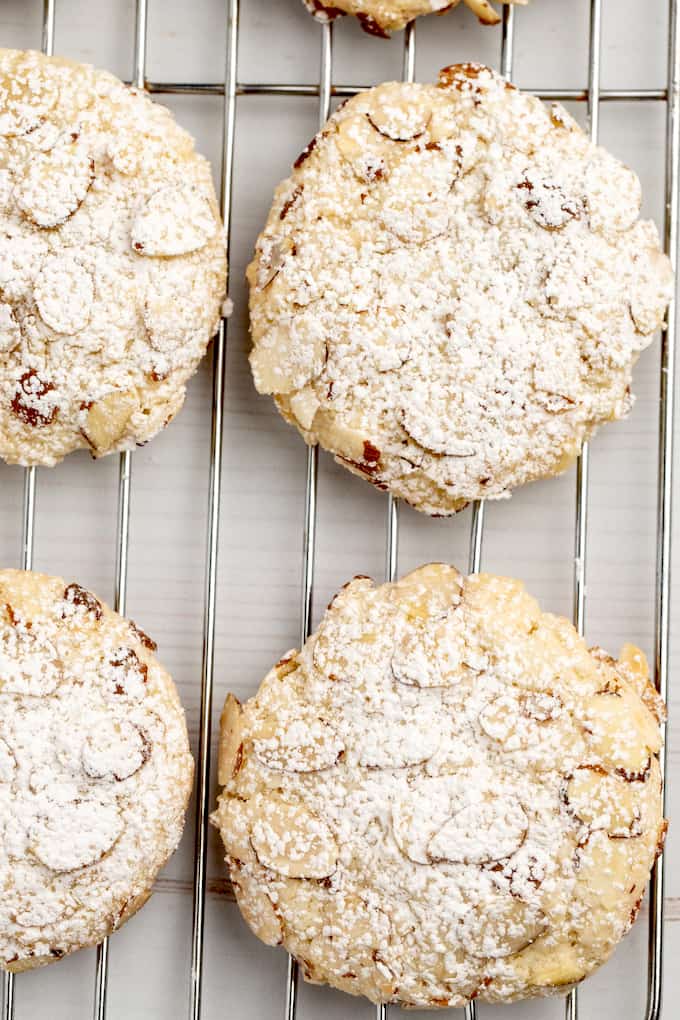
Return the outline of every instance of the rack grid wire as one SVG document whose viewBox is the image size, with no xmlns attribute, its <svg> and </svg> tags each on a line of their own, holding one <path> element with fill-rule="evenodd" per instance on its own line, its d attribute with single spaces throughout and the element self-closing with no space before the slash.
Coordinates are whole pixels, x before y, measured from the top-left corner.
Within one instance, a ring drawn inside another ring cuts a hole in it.
<svg viewBox="0 0 680 1020">
<path fill-rule="evenodd" d="M 202 1013 L 204 934 L 210 794 L 210 741 L 212 725 L 220 513 L 221 509 L 227 321 L 223 318 L 212 346 L 212 407 L 204 594 L 203 638 L 193 893 L 192 945 L 188 1013 L 190 1020 L 200 1020 Z M 240 0 L 226 0 L 226 61 L 224 82 L 148 81 L 146 75 L 149 0 L 136 0 L 132 84 L 153 94 L 217 95 L 223 97 L 223 131 L 221 161 L 221 210 L 229 238 L 231 230 L 237 98 L 250 95 L 317 98 L 319 127 L 328 119 L 333 99 L 353 95 L 371 86 L 333 83 L 333 22 L 320 25 L 320 68 L 318 84 L 243 82 L 238 78 Z M 667 88 L 663 89 L 601 89 L 602 0 L 590 0 L 587 88 L 579 89 L 525 89 L 544 100 L 587 103 L 590 138 L 597 143 L 601 102 L 661 102 L 666 104 L 664 247 L 676 269 L 680 212 L 680 0 L 668 0 Z M 654 651 L 654 683 L 667 702 L 669 662 L 674 405 L 677 294 L 661 336 L 659 409 Z M 316 557 L 318 446 L 307 449 L 302 546 L 300 640 L 304 643 L 311 631 Z M 647 997 L 643 1020 L 660 1020 L 662 1004 L 664 893 L 664 855 L 654 865 L 649 890 Z M 588 522 L 589 446 L 585 443 L 577 464 L 573 575 L 573 621 L 581 635 L 585 627 Z M 115 609 L 125 614 L 129 555 L 129 529 L 133 455 L 126 451 L 120 455 L 115 560 Z M 35 530 L 36 468 L 24 469 L 21 568 L 32 569 Z M 393 581 L 398 571 L 399 533 L 399 501 L 386 496 L 385 578 Z M 106 1020 L 109 961 L 109 939 L 97 948 L 92 1016 L 96 1020 Z M 515 6 L 503 6 L 499 71 L 510 80 L 513 74 Z M 484 501 L 473 504 L 468 568 L 471 573 L 481 570 L 485 513 Z M 284 1020 L 296 1020 L 299 967 L 289 956 L 284 993 Z M 416 25 L 413 21 L 404 31 L 402 80 L 414 81 L 416 52 Z M 42 51 L 49 56 L 54 52 L 56 0 L 43 0 Z M 13 1020 L 15 1011 L 15 975 L 4 973 L 1 1020 Z M 576 988 L 565 997 L 565 1020 L 577 1020 L 579 1014 Z M 465 1009 L 466 1020 L 476 1020 L 480 1013 L 474 1000 Z M 376 1020 L 388 1020 L 388 1006 L 376 1006 Z M 662 779 L 666 774 L 666 742 L 660 760 Z"/>
</svg>

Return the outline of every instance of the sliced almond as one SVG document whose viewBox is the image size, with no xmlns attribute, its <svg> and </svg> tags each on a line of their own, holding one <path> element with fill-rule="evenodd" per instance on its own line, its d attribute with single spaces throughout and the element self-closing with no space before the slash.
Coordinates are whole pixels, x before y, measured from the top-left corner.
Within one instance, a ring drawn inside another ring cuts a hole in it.
<svg viewBox="0 0 680 1020">
<path fill-rule="evenodd" d="M 393 585 L 389 595 L 390 600 L 398 605 L 409 619 L 420 621 L 445 616 L 451 608 L 460 604 L 463 587 L 463 577 L 453 566 L 441 563 L 430 563 L 406 575 Z"/>
<path fill-rule="evenodd" d="M 614 770 L 624 778 L 631 780 L 642 779 L 647 773 L 650 755 L 657 753 L 661 745 L 660 731 L 656 719 L 630 687 L 622 687 L 618 693 L 602 693 L 593 695 L 585 701 L 582 724 L 587 736 L 588 746 L 607 770 Z"/>
<path fill-rule="evenodd" d="M 334 872 L 337 865 L 338 849 L 334 836 L 326 823 L 305 807 L 287 802 L 274 794 L 262 798 L 251 823 L 251 842 L 258 859 L 262 865 L 288 878 L 326 878 Z"/>
<path fill-rule="evenodd" d="M 131 246 L 138 254 L 148 256 L 177 256 L 200 250 L 217 233 L 218 225 L 215 214 L 206 196 L 197 188 L 188 183 L 163 187 L 152 194 L 134 220 L 131 233 Z"/>
<path fill-rule="evenodd" d="M 321 325 L 312 315 L 303 313 L 288 321 L 283 320 L 272 325 L 260 338 L 250 355 L 250 362 L 258 392 L 272 394 L 288 394 L 300 389 L 322 372 L 326 356 L 326 344 Z"/>
<path fill-rule="evenodd" d="M 403 854 L 415 863 L 432 864 L 428 849 L 431 839 L 451 816 L 458 797 L 462 794 L 467 774 L 458 773 L 450 776 L 428 777 L 414 783 L 406 795 L 394 803 L 392 811 L 392 828 L 396 843 Z"/>
<path fill-rule="evenodd" d="M 21 342 L 21 331 L 11 306 L 5 303 L 0 303 L 0 353 L 8 353 L 15 349 Z"/>
<path fill-rule="evenodd" d="M 461 921 L 458 930 L 458 936 L 469 954 L 478 958 L 499 959 L 511 956 L 527 948 L 548 930 L 546 918 L 541 913 L 524 902 L 510 895 L 498 895 L 485 898 L 482 910 L 470 910 Z"/>
<path fill-rule="evenodd" d="M 84 329 L 89 324 L 94 294 L 94 285 L 92 275 L 80 262 L 77 256 L 65 253 L 47 255 L 36 279 L 34 289 L 34 298 L 41 318 L 46 325 L 58 333 L 72 335 Z"/>
<path fill-rule="evenodd" d="M 242 799 L 221 795 L 217 811 L 211 816 L 211 820 L 219 829 L 227 854 L 238 862 L 246 862 L 255 860 L 253 849 L 250 839 L 250 820 L 252 811 L 250 803 Z"/>
<path fill-rule="evenodd" d="M 283 939 L 283 930 L 280 919 L 269 896 L 253 880 L 239 881 L 243 868 L 238 862 L 232 861 L 230 865 L 230 872 L 239 909 L 244 919 L 256 936 L 267 945 L 272 946 L 280 945 Z"/>
<path fill-rule="evenodd" d="M 500 797 L 468 804 L 453 815 L 431 839 L 427 849 L 429 859 L 436 862 L 445 861 L 454 863 L 481 864 L 504 860 L 517 851 L 523 844 L 528 830 L 528 817 L 517 799 L 506 800 Z"/>
<path fill-rule="evenodd" d="M 637 331 L 644 336 L 651 334 L 661 326 L 673 290 L 674 276 L 669 257 L 657 249 L 649 248 L 637 254 L 634 264 L 634 276 L 630 296 L 630 313 Z"/>
<path fill-rule="evenodd" d="M 627 783 L 621 778 L 607 773 L 598 768 L 583 768 L 576 769 L 566 783 L 564 793 L 564 799 L 569 811 L 591 831 L 604 830 L 613 838 L 630 838 L 641 835 L 640 813 L 634 784 Z"/>
<path fill-rule="evenodd" d="M 123 820 L 116 804 L 84 799 L 70 803 L 56 803 L 50 806 L 49 810 L 34 822 L 29 832 L 29 846 L 36 858 L 51 871 L 58 873 L 69 872 L 93 865 L 103 858 L 113 847 L 123 831 Z"/>
<path fill-rule="evenodd" d="M 406 141 L 420 137 L 426 129 L 431 115 L 431 107 L 425 98 L 426 94 L 422 86 L 418 84 L 392 82 L 379 86 L 368 94 L 369 108 L 367 114 L 370 124 L 384 137 L 394 141 Z"/>
<path fill-rule="evenodd" d="M 290 408 L 296 420 L 303 429 L 309 431 L 313 425 L 316 413 L 320 406 L 320 402 L 312 386 L 308 385 L 301 390 L 294 394 L 290 399 Z"/>
<path fill-rule="evenodd" d="M 263 721 L 252 734 L 253 750 L 259 760 L 267 767 L 274 770 L 297 773 L 307 773 L 316 772 L 330 768 L 337 764 L 344 751 L 344 745 L 332 727 L 319 718 L 299 718 L 285 712 L 280 718 Z"/>
<path fill-rule="evenodd" d="M 387 170 L 386 143 L 377 138 L 374 128 L 364 114 L 356 114 L 342 118 L 338 123 L 335 138 L 336 146 L 359 180 L 368 183 L 372 183 L 385 177 Z"/>
<path fill-rule="evenodd" d="M 149 758 L 151 747 L 138 727 L 123 719 L 119 720 L 106 718 L 84 740 L 81 756 L 83 771 L 92 778 L 120 781 L 124 781 L 137 773 Z"/>
<path fill-rule="evenodd" d="M 407 434 L 423 448 L 433 453 L 458 458 L 469 458 L 475 456 L 477 448 L 470 438 L 459 434 L 452 426 L 452 413 L 449 407 L 429 405 L 422 407 L 414 402 L 401 411 L 401 423 Z"/>
<path fill-rule="evenodd" d="M 243 759 L 243 711 L 240 703 L 231 692 L 227 697 L 220 717 L 220 736 L 218 766 L 218 782 L 223 787 L 239 773 Z"/>
<path fill-rule="evenodd" d="M 455 609 L 449 611 L 443 620 L 432 620 L 405 627 L 397 643 L 391 662 L 392 673 L 397 681 L 406 685 L 425 688 L 449 687 L 460 681 L 469 671 L 466 661 L 466 632 L 465 621 L 461 613 Z"/>
<path fill-rule="evenodd" d="M 370 714 L 365 716 L 361 729 L 361 746 L 359 752 L 358 762 L 362 767 L 386 770 L 406 768 L 426 762 L 437 752 L 441 738 L 436 718 L 429 713 L 421 712 L 397 718 L 388 718 L 382 714 L 376 715 Z"/>
<path fill-rule="evenodd" d="M 94 455 L 101 456 L 111 451 L 124 436 L 131 418 L 139 408 L 139 399 L 135 390 L 114 391 L 92 404 L 88 411 L 85 424 L 82 431 Z"/>
<path fill-rule="evenodd" d="M 637 175 L 600 147 L 592 155 L 590 164 L 586 171 L 584 185 L 586 205 L 591 229 L 600 232 L 610 230 L 619 232 L 629 229 L 635 222 L 639 215 L 641 204 L 641 187 Z"/>
<path fill-rule="evenodd" d="M 79 139 L 72 141 L 69 134 L 48 151 L 32 153 L 21 178 L 17 183 L 14 194 L 17 204 L 26 217 L 39 227 L 51 228 L 64 223 L 81 205 L 94 179 L 95 173 L 95 164 L 86 148 Z"/>
</svg>

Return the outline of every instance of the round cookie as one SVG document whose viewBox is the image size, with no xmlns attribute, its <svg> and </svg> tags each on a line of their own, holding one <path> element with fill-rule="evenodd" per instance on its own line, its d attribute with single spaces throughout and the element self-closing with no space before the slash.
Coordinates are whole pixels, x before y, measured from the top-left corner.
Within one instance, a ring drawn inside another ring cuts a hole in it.
<svg viewBox="0 0 680 1020">
<path fill-rule="evenodd" d="M 332 20 L 343 14 L 355 15 L 366 32 L 372 35 L 388 38 L 390 31 L 403 29 L 407 24 L 418 16 L 435 12 L 440 14 L 448 12 L 463 2 L 479 19 L 483 24 L 493 25 L 499 23 L 501 18 L 488 0 L 331 0 L 302 0 L 306 7 L 320 20 Z M 526 3 L 528 0 L 498 0 L 502 3 Z"/>
<path fill-rule="evenodd" d="M 219 322 L 226 281 L 226 247 L 209 165 L 194 149 L 193 139 L 175 123 L 171 113 L 137 89 L 126 86 L 110 74 L 60 58 L 0 49 L 0 460 L 27 465 L 54 465 L 71 451 L 85 446 L 97 457 L 147 442 L 174 417 L 184 402 L 186 381 L 195 371 Z"/>
<path fill-rule="evenodd" d="M 473 998 L 493 1002 L 561 992 L 603 963 L 632 924 L 665 833 L 658 756 L 664 706 L 648 680 L 645 658 L 635 647 L 625 646 L 618 661 L 586 645 L 568 621 L 543 612 L 519 582 L 483 574 L 463 577 L 452 567 L 434 563 L 377 589 L 369 578 L 356 578 L 335 597 L 318 630 L 299 652 L 290 652 L 269 672 L 256 696 L 242 706 L 230 695 L 222 715 L 219 780 L 223 788 L 213 822 L 220 827 L 237 901 L 248 924 L 266 944 L 281 944 L 298 959 L 306 979 L 376 1000 L 417 1007 L 462 1006 Z"/>
<path fill-rule="evenodd" d="M 149 898 L 155 876 L 179 843 L 194 772 L 184 716 L 172 679 L 154 658 L 155 643 L 130 621 L 123 619 L 82 587 L 40 574 L 0 570 L 0 919 L 0 968 L 17 972 L 51 963 L 80 948 L 96 944 L 127 921 Z"/>
<path fill-rule="evenodd" d="M 565 110 L 519 92 L 487 68 L 467 63 L 442 70 L 438 85 L 389 83 L 356 96 L 339 108 L 297 161 L 291 178 L 281 184 L 248 272 L 253 343 L 251 363 L 258 391 L 273 394 L 283 416 L 312 444 L 319 443 L 350 470 L 431 515 L 452 514 L 474 499 L 506 497 L 519 484 L 564 471 L 600 423 L 624 416 L 631 405 L 631 367 L 660 324 L 673 289 L 670 262 L 660 251 L 656 226 L 638 218 L 641 191 L 635 174 L 589 140 Z"/>
</svg>

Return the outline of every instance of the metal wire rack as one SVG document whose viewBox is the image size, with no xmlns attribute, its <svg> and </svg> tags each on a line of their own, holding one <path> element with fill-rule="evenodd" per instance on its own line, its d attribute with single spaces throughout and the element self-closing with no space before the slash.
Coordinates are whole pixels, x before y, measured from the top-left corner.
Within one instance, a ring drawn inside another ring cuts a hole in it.
<svg viewBox="0 0 680 1020">
<path fill-rule="evenodd" d="M 215 648 L 218 551 L 221 498 L 227 323 L 223 320 L 213 346 L 212 418 L 205 576 L 199 751 L 197 781 L 192 946 L 188 1013 L 191 1020 L 200 1020 L 202 1009 L 204 929 L 207 874 L 207 831 L 210 806 L 210 756 Z M 320 25 L 320 71 L 318 84 L 284 84 L 240 81 L 238 75 L 240 0 L 226 0 L 226 68 L 223 82 L 148 81 L 146 75 L 149 0 L 136 0 L 133 85 L 155 93 L 223 96 L 223 133 L 221 167 L 221 208 L 228 232 L 231 224 L 237 99 L 249 95 L 308 97 L 317 99 L 320 127 L 329 116 L 332 98 L 349 96 L 369 87 L 361 84 L 335 84 L 333 80 L 333 24 Z M 553 90 L 537 88 L 528 90 L 546 100 L 587 102 L 590 137 L 597 142 L 600 110 L 602 102 L 666 103 L 666 158 L 664 247 L 676 265 L 680 206 L 680 0 L 668 0 L 668 60 L 666 89 L 601 89 L 600 82 L 602 31 L 602 0 L 590 0 L 588 79 L 587 88 Z M 667 700 L 669 662 L 671 541 L 676 311 L 674 302 L 661 341 L 660 370 L 654 676 L 659 693 Z M 300 618 L 300 640 L 305 641 L 311 630 L 316 550 L 318 449 L 309 448 L 306 466 Z M 662 856 L 653 870 L 649 895 L 647 994 L 644 1020 L 660 1020 L 662 999 L 664 865 Z M 588 519 L 589 451 L 586 444 L 577 465 L 573 587 L 573 619 L 581 634 L 585 626 Z M 115 609 L 125 613 L 128 570 L 129 526 L 133 455 L 121 453 L 119 469 L 115 590 Z M 24 477 L 21 567 L 31 569 L 33 561 L 36 485 L 36 468 L 27 468 Z M 385 537 L 385 577 L 393 580 L 398 570 L 399 532 L 399 502 L 387 496 Z M 97 950 L 93 1004 L 93 1020 L 106 1020 L 110 944 L 106 939 Z M 510 79 L 513 74 L 513 49 L 516 8 L 505 6 L 501 25 L 499 70 Z M 473 505 L 468 570 L 479 571 L 482 561 L 485 509 L 483 501 Z M 298 994 L 297 963 L 290 957 L 283 993 L 285 1020 L 295 1020 Z M 403 80 L 414 80 L 417 26 L 412 22 L 404 32 Z M 42 50 L 47 54 L 53 53 L 56 0 L 43 0 Z M 1 1020 L 13 1020 L 15 1009 L 15 976 L 4 974 Z M 574 989 L 565 1000 L 565 1020 L 578 1020 L 578 997 Z M 473 1001 L 465 1010 L 466 1020 L 475 1020 L 481 1011 Z M 376 1020 L 387 1020 L 388 1006 L 376 1006 Z M 665 752 L 661 760 L 662 777 L 667 769 Z"/>
</svg>

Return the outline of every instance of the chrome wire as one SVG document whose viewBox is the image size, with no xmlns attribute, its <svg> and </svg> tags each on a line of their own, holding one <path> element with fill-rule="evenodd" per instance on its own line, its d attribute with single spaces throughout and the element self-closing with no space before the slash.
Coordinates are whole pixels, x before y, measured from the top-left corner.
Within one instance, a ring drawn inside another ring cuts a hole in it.
<svg viewBox="0 0 680 1020">
<path fill-rule="evenodd" d="M 130 508 L 132 473 L 132 455 L 130 451 L 124 451 L 119 458 L 117 531 L 114 609 L 122 615 L 126 612 L 129 557 Z M 133 71 L 133 85 L 144 88 L 146 55 L 148 32 L 148 0 L 137 0 L 136 7 Z M 97 946 L 96 957 L 93 1007 L 93 1020 L 106 1020 L 107 1002 L 109 963 L 109 938 L 107 937 Z"/>
<path fill-rule="evenodd" d="M 587 575 L 588 503 L 590 457 L 589 443 L 585 441 L 577 462 L 573 578 L 573 622 L 579 634 L 583 637 L 585 630 Z M 599 131 L 601 60 L 602 10 L 601 0 L 590 0 L 589 43 L 588 118 L 590 138 L 594 143 L 598 143 Z M 578 990 L 574 987 L 567 995 L 565 1001 L 565 1020 L 578 1020 Z"/>
<path fill-rule="evenodd" d="M 657 689 L 667 704 L 670 659 L 672 499 L 674 456 L 674 428 L 675 414 L 674 389 L 676 370 L 677 301 L 669 308 L 667 329 L 662 333 L 660 364 L 659 437 L 655 627 L 654 672 Z M 669 0 L 668 99 L 666 126 L 666 161 L 664 247 L 677 271 L 677 263 L 680 204 L 680 12 L 678 0 Z M 662 1005 L 664 898 L 664 855 L 654 865 L 650 885 L 648 946 L 649 952 L 648 981 L 646 1020 L 659 1020 Z M 665 809 L 667 753 L 664 726 L 664 743 L 660 758 Z"/>
<path fill-rule="evenodd" d="M 310 446 L 307 450 L 302 565 L 300 620 L 300 646 L 304 644 L 310 634 L 312 625 L 314 575 L 316 547 L 318 469 L 318 446 Z M 319 85 L 315 92 L 319 98 L 318 122 L 319 130 L 324 126 L 330 114 L 332 94 L 333 47 L 333 23 L 321 24 Z M 298 964 L 293 957 L 289 955 L 287 967 L 284 1017 L 288 1020 L 294 1020 L 297 1009 L 298 983 Z"/>
<path fill-rule="evenodd" d="M 319 85 L 306 83 L 268 83 L 238 82 L 237 87 L 237 96 L 257 95 L 299 97 L 319 97 Z M 147 81 L 146 88 L 151 93 L 171 94 L 224 95 L 224 88 L 221 83 Z M 612 102 L 642 102 L 665 101 L 668 94 L 666 89 L 635 89 L 602 89 L 599 97 L 601 101 Z M 578 102 L 588 102 L 588 89 L 548 89 L 526 88 L 521 90 L 532 94 L 545 101 Z M 338 84 L 331 89 L 331 98 L 345 98 L 374 87 L 366 84 Z"/>
<path fill-rule="evenodd" d="M 217 577 L 222 479 L 222 466 L 227 330 L 227 321 L 223 319 L 213 345 L 213 377 L 207 542 L 205 579 L 199 753 L 198 757 L 195 832 L 193 898 L 192 947 L 189 998 L 189 1017 L 194 1020 L 201 1017 L 204 964 L 204 939 L 210 797 L 210 764 L 217 600 Z M 231 254 L 230 240 L 232 220 L 236 111 L 236 82 L 238 59 L 240 0 L 226 0 L 227 27 L 221 170 L 221 211 L 227 234 L 227 256 Z"/>
<path fill-rule="evenodd" d="M 36 492 L 37 473 L 35 467 L 24 468 L 22 515 L 22 534 L 20 564 L 23 570 L 33 569 L 34 552 Z M 54 54 L 55 6 L 56 0 L 43 0 L 41 47 L 43 54 L 50 56 Z M 16 999 L 15 990 L 15 975 L 8 972 L 3 972 L 2 987 L 2 1020 L 14 1020 Z"/>
<path fill-rule="evenodd" d="M 501 36 L 500 73 L 510 81 L 513 75 L 515 12 L 514 6 L 504 4 L 502 17 Z M 468 569 L 468 573 L 477 573 L 481 570 L 485 513 L 485 502 L 482 500 L 473 502 Z M 465 1007 L 465 1020 L 477 1020 L 478 1014 L 476 1001 L 472 1000 Z"/>
</svg>

